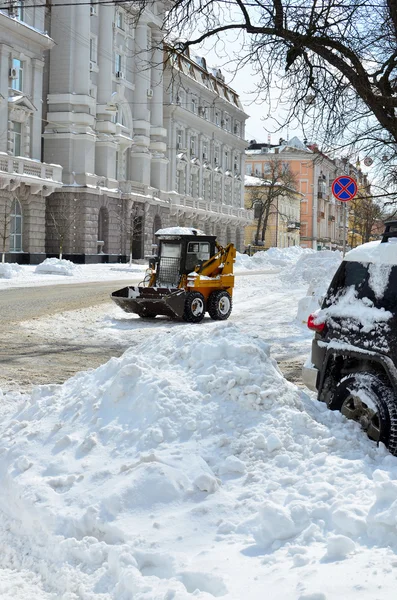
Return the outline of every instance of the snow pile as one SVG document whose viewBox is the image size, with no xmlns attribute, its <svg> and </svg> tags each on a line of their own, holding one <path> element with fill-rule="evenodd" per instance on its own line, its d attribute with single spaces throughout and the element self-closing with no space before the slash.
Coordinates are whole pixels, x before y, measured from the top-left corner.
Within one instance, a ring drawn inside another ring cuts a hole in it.
<svg viewBox="0 0 397 600">
<path fill-rule="evenodd" d="M 68 260 L 64 259 L 52 258 L 48 258 L 36 267 L 35 273 L 44 274 L 53 274 L 71 276 L 78 275 L 82 273 L 80 266 Z"/>
<path fill-rule="evenodd" d="M 338 251 L 333 251 L 326 250 L 302 256 L 293 267 L 283 272 L 282 276 L 285 282 L 294 282 L 294 284 L 303 283 L 309 284 L 306 296 L 299 300 L 296 320 L 300 323 L 306 323 L 309 315 L 313 312 L 318 309 L 333 277 L 342 260 L 342 254 Z"/>
<path fill-rule="evenodd" d="M 3 552 L 2 568 L 36 570 L 45 589 L 61 600 L 95 599 L 112 600 L 209 600 L 213 598 L 263 600 L 263 589 L 272 600 L 353 597 L 354 586 L 360 585 L 360 599 L 373 599 L 373 586 L 367 595 L 356 556 L 360 557 L 361 567 L 374 560 L 370 539 L 376 544 L 381 567 L 397 535 L 395 502 L 397 461 L 365 438 L 359 427 L 306 396 L 285 380 L 269 355 L 269 347 L 256 335 L 249 335 L 231 322 L 210 325 L 169 327 L 92 372 L 80 373 L 61 386 L 39 386 L 14 415 L 1 418 L 0 474 L 3 488 L 0 496 L 2 547 L 15 547 L 15 531 L 23 531 L 19 551 Z M 382 571 L 382 585 L 395 586 L 394 570 Z M 332 563 L 335 576 L 330 583 L 328 564 Z"/>
<path fill-rule="evenodd" d="M 168 227 L 170 228 L 165 228 L 157 230 L 155 233 L 156 236 L 176 236 L 187 235 L 191 236 L 193 235 L 204 236 L 206 235 L 204 231 L 195 228 L 185 227 Z"/>
<path fill-rule="evenodd" d="M 13 263 L 0 263 L 0 278 L 10 279 L 15 278 L 21 275 L 23 269 L 19 264 Z"/>
<path fill-rule="evenodd" d="M 301 256 L 310 255 L 315 252 L 315 250 L 303 248 L 296 246 L 285 248 L 270 248 L 266 251 L 258 251 L 251 257 L 245 254 L 237 253 L 235 264 L 237 268 L 250 270 L 271 269 L 275 270 L 280 267 L 284 268 L 293 265 Z"/>
</svg>

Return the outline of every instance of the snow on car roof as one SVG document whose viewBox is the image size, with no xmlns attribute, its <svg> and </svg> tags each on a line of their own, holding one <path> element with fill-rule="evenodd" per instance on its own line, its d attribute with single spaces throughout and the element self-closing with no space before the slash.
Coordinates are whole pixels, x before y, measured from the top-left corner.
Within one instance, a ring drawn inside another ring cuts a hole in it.
<svg viewBox="0 0 397 600">
<path fill-rule="evenodd" d="M 382 243 L 378 241 L 369 242 L 353 249 L 345 255 L 344 260 L 366 263 L 397 265 L 397 237 L 395 238 L 390 238 L 388 242 Z"/>
<path fill-rule="evenodd" d="M 194 235 L 202 236 L 207 235 L 203 231 L 195 228 L 185 227 L 168 227 L 170 228 L 159 229 L 154 235 L 161 236 L 167 236 Z"/>
</svg>

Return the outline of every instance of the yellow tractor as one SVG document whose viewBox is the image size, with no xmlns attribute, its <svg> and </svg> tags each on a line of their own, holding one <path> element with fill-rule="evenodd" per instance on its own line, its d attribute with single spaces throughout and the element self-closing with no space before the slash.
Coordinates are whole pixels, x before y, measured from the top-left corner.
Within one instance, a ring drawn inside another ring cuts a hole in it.
<svg viewBox="0 0 397 600">
<path fill-rule="evenodd" d="M 149 258 L 149 266 L 144 281 L 136 287 L 132 286 L 125 287 L 112 293 L 110 298 L 125 311 L 138 314 L 142 318 L 150 319 L 160 315 L 195 323 L 201 322 L 207 310 L 213 320 L 226 320 L 232 311 L 232 298 L 234 283 L 233 267 L 236 251 L 232 243 L 223 248 L 217 242 L 215 236 L 207 236 L 199 230 L 191 228 L 172 227 L 160 230 L 155 234 L 158 238 L 158 255 Z"/>
</svg>

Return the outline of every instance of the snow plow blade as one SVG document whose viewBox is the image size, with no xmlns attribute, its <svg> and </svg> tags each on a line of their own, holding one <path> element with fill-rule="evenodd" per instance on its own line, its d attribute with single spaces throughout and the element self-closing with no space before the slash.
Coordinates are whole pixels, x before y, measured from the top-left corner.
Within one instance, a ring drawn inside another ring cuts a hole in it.
<svg viewBox="0 0 397 600">
<path fill-rule="evenodd" d="M 182 318 L 185 306 L 186 290 L 177 288 L 151 288 L 128 286 L 112 293 L 110 298 L 126 312 L 138 314 L 141 317 L 152 317 L 158 315 L 168 316 L 171 318 Z"/>
</svg>

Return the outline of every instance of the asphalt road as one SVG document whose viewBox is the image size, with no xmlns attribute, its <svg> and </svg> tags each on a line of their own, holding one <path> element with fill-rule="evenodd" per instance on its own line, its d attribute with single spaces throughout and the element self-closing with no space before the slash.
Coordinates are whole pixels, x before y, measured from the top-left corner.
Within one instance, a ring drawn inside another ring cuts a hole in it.
<svg viewBox="0 0 397 600">
<path fill-rule="evenodd" d="M 1 333 L 0 354 L 0 390 L 29 392 L 37 384 L 63 383 L 67 379 L 83 368 L 95 368 L 108 360 L 113 356 L 120 356 L 126 348 L 111 342 L 107 345 L 97 344 L 95 339 L 87 340 L 86 344 L 76 343 L 31 332 L 25 327 L 21 327 L 20 323 L 27 320 L 32 320 L 70 310 L 77 310 L 109 302 L 111 292 L 127 285 L 139 282 L 132 279 L 119 281 L 53 285 L 22 288 L 14 288 L 0 292 L 0 329 Z"/>
<path fill-rule="evenodd" d="M 23 322 L 37 319 L 66 311 L 83 309 L 109 302 L 111 292 L 130 284 L 138 283 L 140 279 L 119 281 L 53 285 L 22 288 L 14 288 L 0 292 L 0 390 L 4 392 L 13 391 L 30 392 L 35 385 L 61 383 L 83 369 L 96 368 L 114 356 L 120 356 L 130 344 L 110 340 L 100 343 L 94 338 L 87 338 L 84 343 L 52 336 L 40 331 L 36 332 L 20 325 Z M 287 378 L 295 383 L 300 384 L 302 359 L 286 359 L 279 361 L 279 366 Z"/>
</svg>

